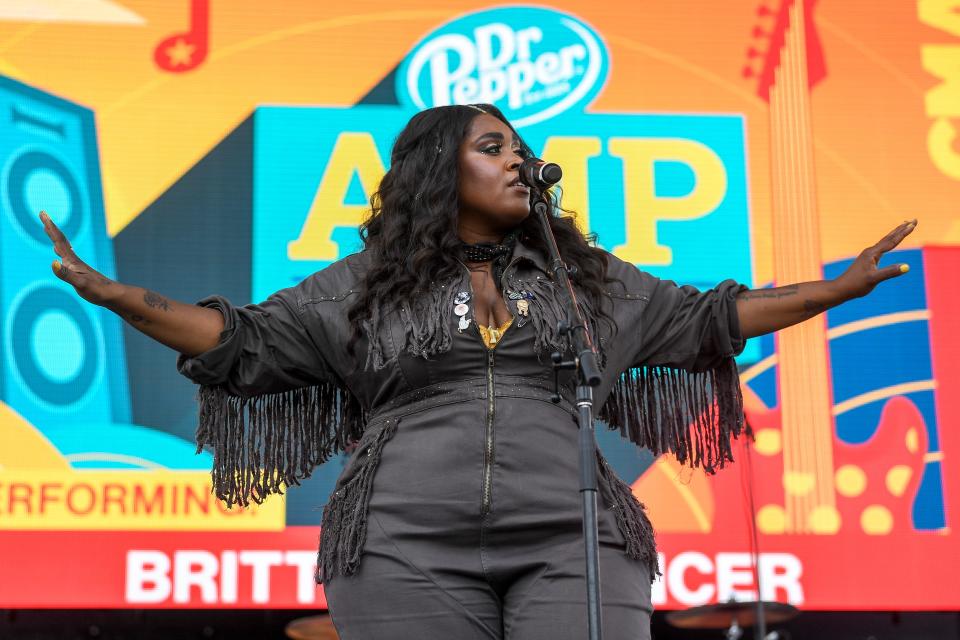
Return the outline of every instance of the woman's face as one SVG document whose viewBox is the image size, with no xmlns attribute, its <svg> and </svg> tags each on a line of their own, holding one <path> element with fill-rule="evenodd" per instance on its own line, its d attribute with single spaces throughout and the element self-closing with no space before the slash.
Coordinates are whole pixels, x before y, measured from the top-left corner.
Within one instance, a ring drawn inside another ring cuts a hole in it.
<svg viewBox="0 0 960 640">
<path fill-rule="evenodd" d="M 515 227 L 530 214 L 529 189 L 520 183 L 518 169 L 522 160 L 520 143 L 510 127 L 493 115 L 481 114 L 474 118 L 458 151 L 458 189 L 460 206 L 459 215 L 460 230 L 483 235 L 500 235 Z"/>
</svg>

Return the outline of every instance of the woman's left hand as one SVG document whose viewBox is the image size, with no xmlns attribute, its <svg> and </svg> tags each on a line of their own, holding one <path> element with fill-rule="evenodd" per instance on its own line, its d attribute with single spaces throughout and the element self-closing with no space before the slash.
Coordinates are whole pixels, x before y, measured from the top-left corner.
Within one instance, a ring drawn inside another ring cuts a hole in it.
<svg viewBox="0 0 960 640">
<path fill-rule="evenodd" d="M 917 219 L 902 223 L 874 245 L 863 250 L 846 271 L 834 280 L 834 284 L 849 298 L 861 297 L 871 292 L 878 283 L 904 274 L 910 269 L 907 264 L 896 264 L 882 268 L 878 267 L 879 260 L 886 253 L 894 249 L 916 228 Z"/>
<path fill-rule="evenodd" d="M 897 247 L 905 237 L 913 231 L 917 224 L 915 220 L 905 222 L 894 229 L 873 246 L 863 250 L 846 271 L 834 280 L 799 283 L 776 288 L 744 291 L 737 295 L 737 310 L 742 335 L 747 338 L 780 330 L 808 319 L 853 298 L 861 297 L 871 292 L 879 282 L 905 274 L 909 269 L 908 265 L 900 263 L 882 268 L 878 267 L 879 260 L 886 253 Z"/>
</svg>

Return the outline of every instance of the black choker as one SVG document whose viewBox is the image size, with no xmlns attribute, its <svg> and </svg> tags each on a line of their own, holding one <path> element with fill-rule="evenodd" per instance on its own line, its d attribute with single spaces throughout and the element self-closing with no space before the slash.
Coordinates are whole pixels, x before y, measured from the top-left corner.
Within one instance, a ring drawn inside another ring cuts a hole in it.
<svg viewBox="0 0 960 640">
<path fill-rule="evenodd" d="M 493 261 L 492 268 L 494 277 L 498 285 L 504 269 L 512 255 L 516 241 L 516 233 L 511 233 L 500 243 L 461 243 L 460 248 L 466 262 L 482 262 Z"/>
</svg>

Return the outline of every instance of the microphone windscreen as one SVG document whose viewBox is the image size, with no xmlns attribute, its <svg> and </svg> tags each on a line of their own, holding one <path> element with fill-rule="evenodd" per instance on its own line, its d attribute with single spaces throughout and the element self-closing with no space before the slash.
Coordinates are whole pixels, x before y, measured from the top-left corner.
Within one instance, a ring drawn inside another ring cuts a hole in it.
<svg viewBox="0 0 960 640">
<path fill-rule="evenodd" d="M 560 166 L 554 163 L 546 163 L 543 167 L 541 174 L 544 181 L 550 184 L 555 184 L 562 178 L 562 171 Z"/>
</svg>

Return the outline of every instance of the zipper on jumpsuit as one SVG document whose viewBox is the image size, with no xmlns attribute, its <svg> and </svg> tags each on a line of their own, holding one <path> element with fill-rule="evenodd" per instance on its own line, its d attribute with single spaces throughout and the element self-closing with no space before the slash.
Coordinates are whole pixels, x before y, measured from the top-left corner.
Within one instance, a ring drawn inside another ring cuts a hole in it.
<svg viewBox="0 0 960 640">
<path fill-rule="evenodd" d="M 495 355 L 496 345 L 491 348 L 484 345 L 487 350 L 487 412 L 485 430 L 485 445 L 482 484 L 481 509 L 481 516 L 489 514 L 492 508 L 492 468 L 494 461 L 495 386 L 494 381 Z M 518 260 L 514 258 L 505 268 L 501 277 L 499 292 L 503 299 L 503 279 Z M 472 298 L 475 296 L 469 270 L 461 260 L 461 263 L 466 270 Z M 479 324 L 475 320 L 474 324 L 477 325 L 477 334 L 482 342 L 483 338 L 479 330 Z"/>
<path fill-rule="evenodd" d="M 491 500 L 492 468 L 494 456 L 494 419 L 495 411 L 494 366 L 495 362 L 494 348 L 488 349 L 487 358 L 487 392 L 488 398 L 485 449 L 483 473 L 483 481 L 481 515 L 487 515 L 491 509 Z"/>
</svg>

